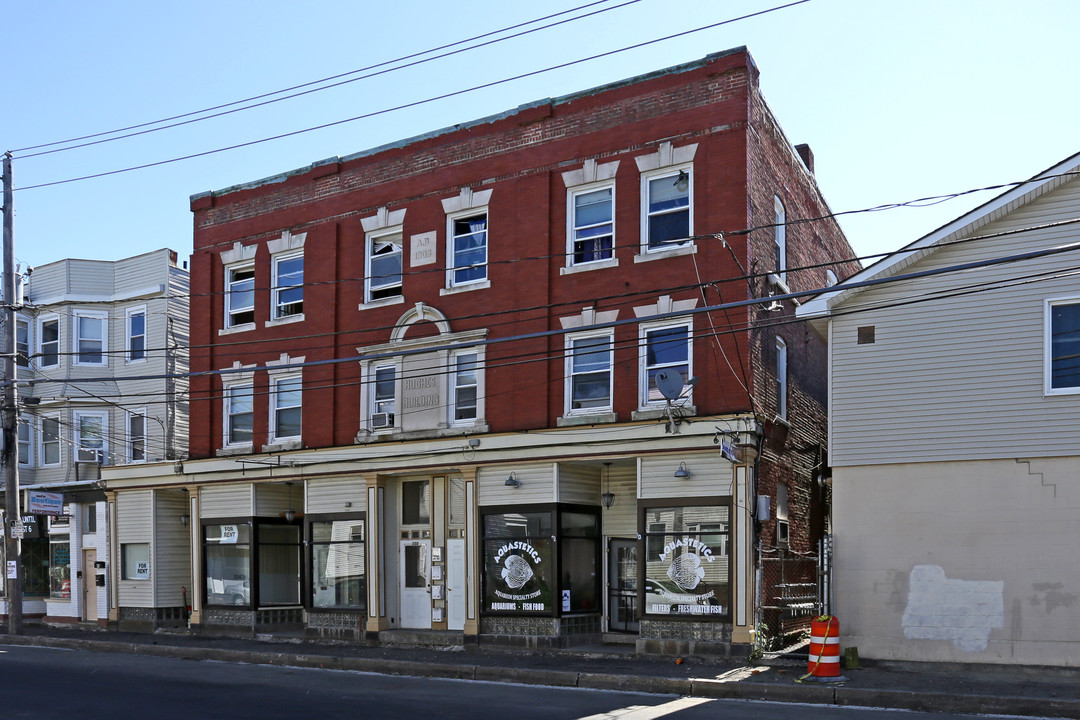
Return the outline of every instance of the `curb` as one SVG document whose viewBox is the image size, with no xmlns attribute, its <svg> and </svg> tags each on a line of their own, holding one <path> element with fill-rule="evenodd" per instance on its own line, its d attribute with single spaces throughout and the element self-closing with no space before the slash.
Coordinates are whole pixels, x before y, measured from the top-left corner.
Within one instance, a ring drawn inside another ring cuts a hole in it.
<svg viewBox="0 0 1080 720">
<path fill-rule="evenodd" d="M 21 645 L 197 660 L 213 659 L 227 662 L 320 669 L 346 670 L 373 674 L 439 678 L 561 687 L 784 703 L 803 703 L 849 707 L 884 708 L 928 712 L 967 714 L 999 714 L 1080 719 L 1080 700 L 1034 697 L 999 696 L 807 685 L 658 677 L 612 673 L 584 672 L 368 658 L 353 658 L 340 656 L 120 642 L 106 640 L 0 635 L 0 645 Z"/>
</svg>

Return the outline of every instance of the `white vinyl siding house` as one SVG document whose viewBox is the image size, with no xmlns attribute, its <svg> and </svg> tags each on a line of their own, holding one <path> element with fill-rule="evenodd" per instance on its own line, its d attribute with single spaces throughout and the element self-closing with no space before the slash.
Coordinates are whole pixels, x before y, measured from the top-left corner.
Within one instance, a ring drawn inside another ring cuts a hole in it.
<svg viewBox="0 0 1080 720">
<path fill-rule="evenodd" d="M 1080 250 L 1080 180 L 1073 179 L 1080 166 L 1078 154 L 910 245 L 902 253 L 865 270 L 804 304 L 797 313 L 829 337 L 829 431 L 832 497 L 834 613 L 842 619 L 841 645 L 858 646 L 863 657 L 901 660 L 1072 666 L 1080 650 L 1080 608 L 1056 603 L 1053 597 L 1080 597 L 1080 581 L 1069 571 L 1080 536 L 1080 492 L 1074 479 L 1080 471 L 1080 394 L 1063 375 L 1052 381 L 1053 357 L 1067 369 L 1080 328 L 1066 317 L 1054 319 L 1054 311 L 1080 302 L 1074 270 Z"/>
</svg>

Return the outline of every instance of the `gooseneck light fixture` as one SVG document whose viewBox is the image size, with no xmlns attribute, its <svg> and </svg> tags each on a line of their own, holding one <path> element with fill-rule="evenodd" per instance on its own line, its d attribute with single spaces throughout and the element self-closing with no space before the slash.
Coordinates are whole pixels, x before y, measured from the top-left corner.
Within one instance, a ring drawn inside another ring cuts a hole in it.
<svg viewBox="0 0 1080 720">
<path fill-rule="evenodd" d="M 504 484 L 505 486 L 514 488 L 518 488 L 521 486 L 521 482 L 516 478 L 515 472 L 511 471 L 511 472 Z"/>
<path fill-rule="evenodd" d="M 673 477 L 677 479 L 685 480 L 690 478 L 692 475 L 690 471 L 686 467 L 685 462 L 680 462 L 678 469 L 674 472 Z"/>
</svg>

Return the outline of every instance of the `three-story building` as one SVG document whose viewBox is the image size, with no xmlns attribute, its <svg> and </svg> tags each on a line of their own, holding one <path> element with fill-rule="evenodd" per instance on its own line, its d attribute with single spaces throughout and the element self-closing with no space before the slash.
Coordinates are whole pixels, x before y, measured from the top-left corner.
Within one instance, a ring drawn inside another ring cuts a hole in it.
<svg viewBox="0 0 1080 720">
<path fill-rule="evenodd" d="M 188 271 L 178 265 L 175 251 L 164 249 L 116 261 L 66 259 L 28 270 L 24 280 L 25 294 L 16 316 L 16 373 L 18 392 L 18 468 L 20 489 L 63 493 L 62 516 L 34 515 L 23 502 L 22 572 L 25 615 L 59 623 L 107 621 L 109 538 L 100 478 L 102 466 L 149 463 L 180 458 L 187 452 L 187 419 Z"/>
<path fill-rule="evenodd" d="M 151 559 L 147 578 L 120 578 L 113 618 L 122 624 L 142 615 L 155 588 L 191 583 L 192 626 L 246 632 L 288 627 L 328 636 L 389 638 L 402 631 L 444 631 L 450 639 L 558 646 L 618 633 L 644 650 L 729 652 L 753 639 L 758 544 L 806 551 L 822 533 L 824 410 L 824 343 L 792 319 L 793 303 L 768 297 L 825 285 L 828 273 L 849 274 L 851 251 L 816 187 L 811 152 L 790 146 L 758 91 L 758 71 L 744 48 L 464 124 L 190 199 L 194 216 L 190 459 L 178 467 L 120 468 L 106 475 L 121 547 L 148 545 Z M 188 575 L 165 557 L 184 520 L 187 524 Z"/>
</svg>

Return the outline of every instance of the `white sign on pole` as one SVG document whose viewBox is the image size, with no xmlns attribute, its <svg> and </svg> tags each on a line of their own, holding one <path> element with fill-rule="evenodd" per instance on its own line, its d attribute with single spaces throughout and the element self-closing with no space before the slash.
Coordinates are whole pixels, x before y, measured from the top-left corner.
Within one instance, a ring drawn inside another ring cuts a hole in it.
<svg viewBox="0 0 1080 720">
<path fill-rule="evenodd" d="M 7 561 L 7 579 L 17 579 L 17 561 Z"/>
</svg>

